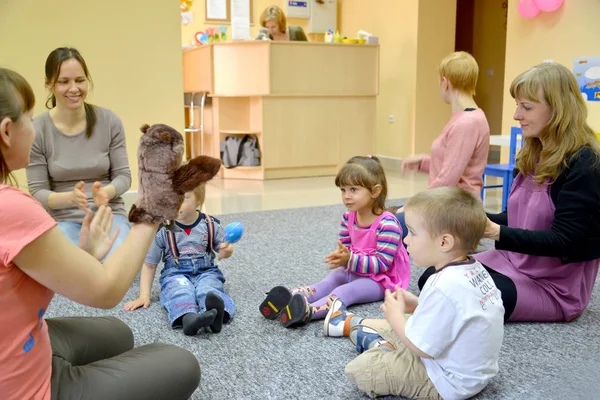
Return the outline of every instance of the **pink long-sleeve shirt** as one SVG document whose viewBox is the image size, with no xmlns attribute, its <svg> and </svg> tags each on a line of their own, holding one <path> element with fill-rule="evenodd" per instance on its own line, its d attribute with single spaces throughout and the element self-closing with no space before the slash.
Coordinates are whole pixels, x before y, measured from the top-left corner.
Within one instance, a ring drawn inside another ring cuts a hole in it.
<svg viewBox="0 0 600 400">
<path fill-rule="evenodd" d="M 469 111 L 458 111 L 453 113 L 451 118 L 442 131 L 440 135 L 432 144 L 430 156 L 425 156 L 420 165 L 420 170 L 429 173 L 429 183 L 428 188 L 447 186 L 457 186 L 466 190 L 479 197 L 483 183 L 482 176 L 488 159 L 489 149 L 490 128 L 484 112 L 480 109 Z"/>
</svg>

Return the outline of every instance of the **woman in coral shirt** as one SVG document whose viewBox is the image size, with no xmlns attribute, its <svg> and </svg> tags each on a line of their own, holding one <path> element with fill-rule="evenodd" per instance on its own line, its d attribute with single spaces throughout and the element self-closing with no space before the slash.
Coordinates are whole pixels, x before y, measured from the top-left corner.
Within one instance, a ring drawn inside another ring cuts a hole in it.
<svg viewBox="0 0 600 400">
<path fill-rule="evenodd" d="M 45 320 L 43 316 L 55 292 L 81 304 L 101 308 L 112 308 L 122 299 L 141 266 L 157 229 L 156 224 L 134 224 L 124 243 L 103 264 L 98 261 L 108 253 L 117 235 L 109 236 L 113 217 L 110 208 L 101 206 L 93 219 L 89 211 L 83 222 L 79 248 L 66 238 L 40 204 L 30 196 L 7 184 L 13 181 L 10 172 L 28 166 L 30 151 L 35 135 L 31 119 L 35 100 L 32 89 L 21 75 L 0 67 L 0 360 L 0 398 L 4 400 L 43 399 L 117 399 L 187 399 L 199 385 L 200 371 L 197 359 L 190 353 L 174 346 L 155 343 L 133 349 L 133 335 L 127 325 L 115 318 L 56 318 Z"/>
</svg>

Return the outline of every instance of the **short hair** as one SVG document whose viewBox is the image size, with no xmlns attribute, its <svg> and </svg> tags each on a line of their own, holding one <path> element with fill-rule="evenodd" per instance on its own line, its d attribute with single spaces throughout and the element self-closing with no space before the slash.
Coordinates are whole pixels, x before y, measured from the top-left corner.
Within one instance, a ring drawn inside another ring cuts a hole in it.
<svg viewBox="0 0 600 400">
<path fill-rule="evenodd" d="M 287 20 L 284 11 L 279 7 L 274 5 L 266 8 L 262 13 L 260 17 L 260 24 L 262 27 L 266 27 L 266 22 L 271 20 L 275 20 L 277 22 L 280 32 L 285 33 L 287 30 Z"/>
<path fill-rule="evenodd" d="M 441 78 L 445 78 L 449 81 L 453 88 L 470 95 L 475 95 L 479 71 L 478 64 L 472 55 L 464 51 L 460 51 L 449 54 L 441 61 L 438 67 L 438 72 Z"/>
<path fill-rule="evenodd" d="M 416 213 L 422 216 L 427 232 L 433 237 L 446 233 L 450 234 L 457 239 L 459 248 L 468 252 L 475 250 L 484 234 L 487 223 L 487 216 L 479 199 L 472 194 L 458 187 L 440 187 L 421 192 L 415 195 L 408 200 L 404 208 L 406 213 Z"/>
<path fill-rule="evenodd" d="M 201 184 L 201 185 L 192 190 L 193 195 L 197 203 L 201 206 L 204 204 L 206 191 L 206 184 Z"/>
</svg>

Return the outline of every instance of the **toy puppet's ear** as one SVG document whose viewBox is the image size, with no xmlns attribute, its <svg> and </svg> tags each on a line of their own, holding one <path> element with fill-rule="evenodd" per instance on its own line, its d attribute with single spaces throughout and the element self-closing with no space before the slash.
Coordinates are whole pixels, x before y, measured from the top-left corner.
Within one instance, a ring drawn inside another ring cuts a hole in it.
<svg viewBox="0 0 600 400">
<path fill-rule="evenodd" d="M 176 170 L 173 177 L 173 188 L 177 193 L 182 195 L 192 190 L 213 178 L 219 171 L 221 164 L 220 160 L 212 157 L 204 156 L 198 156 Z"/>
<path fill-rule="evenodd" d="M 150 127 L 148 124 L 143 124 L 145 125 L 142 125 L 140 129 L 142 133 L 144 133 L 145 134 Z"/>
</svg>

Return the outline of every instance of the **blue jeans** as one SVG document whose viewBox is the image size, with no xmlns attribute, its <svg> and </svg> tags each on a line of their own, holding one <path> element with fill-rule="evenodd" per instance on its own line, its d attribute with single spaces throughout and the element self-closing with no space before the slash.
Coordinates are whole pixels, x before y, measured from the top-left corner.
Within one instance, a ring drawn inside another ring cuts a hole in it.
<svg viewBox="0 0 600 400">
<path fill-rule="evenodd" d="M 402 230 L 402 239 L 401 241 L 404 247 L 406 247 L 406 243 L 405 245 L 404 240 L 408 233 L 408 229 L 406 225 L 405 218 L 405 214 L 406 213 L 403 212 L 395 214 L 395 215 L 399 222 Z"/>
<path fill-rule="evenodd" d="M 110 255 L 115 249 L 123 243 L 130 231 L 131 227 L 127 217 L 120 215 L 114 215 L 113 226 L 111 231 L 111 235 L 118 226 L 120 231 L 111 249 L 104 259 Z M 69 221 L 58 222 L 58 227 L 69 240 L 76 245 L 79 246 L 79 238 L 82 224 L 77 222 Z"/>
<path fill-rule="evenodd" d="M 235 311 L 233 300 L 225 291 L 224 286 L 225 279 L 223 274 L 208 256 L 198 258 L 180 258 L 178 264 L 171 260 L 166 262 L 160 276 L 161 296 L 161 303 L 168 313 L 169 322 L 173 328 L 181 327 L 180 317 L 188 313 L 203 313 L 206 309 L 205 303 L 207 294 L 211 291 L 223 300 L 225 307 L 224 323 L 233 318 Z"/>
</svg>

